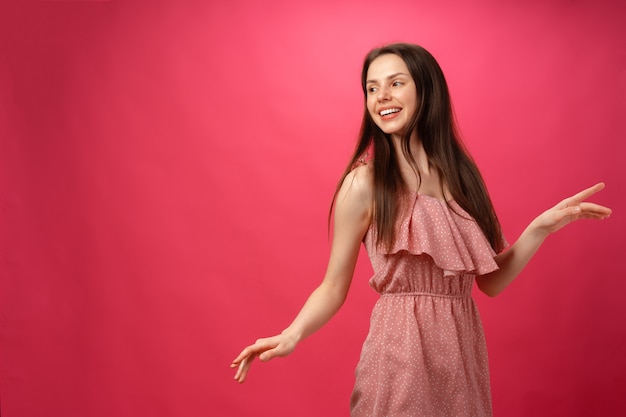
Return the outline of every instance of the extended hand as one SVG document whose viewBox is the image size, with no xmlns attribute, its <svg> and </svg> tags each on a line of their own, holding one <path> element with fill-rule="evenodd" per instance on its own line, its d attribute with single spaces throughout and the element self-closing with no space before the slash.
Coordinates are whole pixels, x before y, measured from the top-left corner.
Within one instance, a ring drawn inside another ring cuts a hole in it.
<svg viewBox="0 0 626 417">
<path fill-rule="evenodd" d="M 268 361 L 273 358 L 279 356 L 286 356 L 293 352 L 297 343 L 294 338 L 286 334 L 281 334 L 273 337 L 259 339 L 252 345 L 245 348 L 231 364 L 231 368 L 239 367 L 238 368 L 234 378 L 237 382 L 242 383 L 244 382 L 251 364 L 255 357 L 259 356 L 259 359 L 264 362 Z"/>
<path fill-rule="evenodd" d="M 604 183 L 599 183 L 563 200 L 559 203 L 536 218 L 533 222 L 535 226 L 549 234 L 557 231 L 568 224 L 581 218 L 600 219 L 604 219 L 609 217 L 612 211 L 608 208 L 591 202 L 584 201 L 592 195 L 601 190 L 605 187 Z"/>
</svg>

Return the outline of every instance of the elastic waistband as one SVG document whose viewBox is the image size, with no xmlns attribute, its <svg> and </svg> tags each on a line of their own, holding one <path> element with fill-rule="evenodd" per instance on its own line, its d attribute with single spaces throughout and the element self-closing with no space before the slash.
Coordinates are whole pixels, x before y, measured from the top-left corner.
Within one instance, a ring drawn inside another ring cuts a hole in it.
<svg viewBox="0 0 626 417">
<path fill-rule="evenodd" d="M 415 297 L 422 296 L 440 298 L 461 299 L 470 297 L 472 293 L 458 294 L 446 294 L 423 292 L 397 292 L 393 293 L 381 293 L 381 297 Z"/>
</svg>

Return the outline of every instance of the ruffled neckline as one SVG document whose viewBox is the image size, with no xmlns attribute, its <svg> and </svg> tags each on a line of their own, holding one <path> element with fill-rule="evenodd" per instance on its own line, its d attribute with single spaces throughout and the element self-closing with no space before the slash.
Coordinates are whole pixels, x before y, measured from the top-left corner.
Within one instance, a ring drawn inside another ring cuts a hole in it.
<svg viewBox="0 0 626 417">
<path fill-rule="evenodd" d="M 481 275 L 497 270 L 498 266 L 494 259 L 496 254 L 474 219 L 453 200 L 445 201 L 413 190 L 403 194 L 402 205 L 396 224 L 396 237 L 391 249 L 376 248 L 376 231 L 375 226 L 371 225 L 365 238 L 366 246 L 370 256 L 375 254 L 392 255 L 407 253 L 414 255 L 429 255 L 433 260 L 436 266 L 444 270 L 444 275 L 459 275 L 465 273 L 471 273 Z"/>
</svg>

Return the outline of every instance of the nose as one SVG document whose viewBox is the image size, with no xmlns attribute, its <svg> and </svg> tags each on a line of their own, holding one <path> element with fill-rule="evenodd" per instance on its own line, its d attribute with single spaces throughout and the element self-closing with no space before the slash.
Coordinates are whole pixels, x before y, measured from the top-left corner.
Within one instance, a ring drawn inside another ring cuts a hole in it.
<svg viewBox="0 0 626 417">
<path fill-rule="evenodd" d="M 383 102 L 388 100 L 390 96 L 389 91 L 387 87 L 383 86 L 378 90 L 378 93 L 377 98 L 378 102 Z"/>
</svg>

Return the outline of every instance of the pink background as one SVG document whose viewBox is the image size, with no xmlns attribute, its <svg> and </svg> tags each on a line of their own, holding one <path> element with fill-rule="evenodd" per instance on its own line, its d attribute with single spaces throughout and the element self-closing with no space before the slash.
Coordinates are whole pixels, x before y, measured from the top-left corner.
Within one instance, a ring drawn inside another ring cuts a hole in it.
<svg viewBox="0 0 626 417">
<path fill-rule="evenodd" d="M 623 1 L 424 1 L 316 0 L 306 4 L 295 1 L 6 1 L 0 6 L 0 404 L 2 417 L 81 416 L 347 416 L 354 371 L 376 294 L 366 285 L 371 271 L 366 258 L 362 257 L 346 306 L 327 327 L 300 345 L 292 357 L 254 365 L 247 383 L 236 385 L 229 363 L 245 344 L 284 329 L 324 273 L 329 247 L 325 221 L 334 187 L 355 142 L 363 106 L 358 77 L 363 56 L 373 46 L 400 40 L 422 44 L 436 56 L 447 75 L 461 130 L 488 183 L 508 239 L 512 242 L 534 216 L 563 197 L 602 180 L 608 187 L 594 199 L 615 209 L 609 221 L 579 223 L 550 238 L 519 279 L 495 300 L 476 293 L 489 344 L 495 414 L 499 416 L 615 416 L 625 409 L 626 374 L 623 251 L 625 241 L 626 37 Z"/>
</svg>

